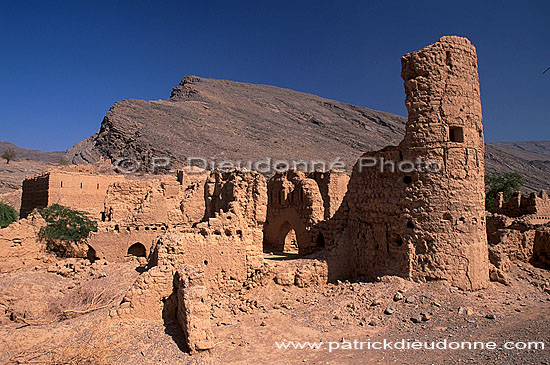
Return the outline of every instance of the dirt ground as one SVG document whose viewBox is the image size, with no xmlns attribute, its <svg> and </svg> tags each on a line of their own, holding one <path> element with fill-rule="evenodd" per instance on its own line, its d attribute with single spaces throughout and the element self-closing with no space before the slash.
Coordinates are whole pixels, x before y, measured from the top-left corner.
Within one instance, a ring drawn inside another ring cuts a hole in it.
<svg viewBox="0 0 550 365">
<path fill-rule="evenodd" d="M 395 277 L 382 277 L 378 282 L 341 282 L 308 288 L 278 285 L 269 279 L 265 284 L 227 295 L 213 297 L 212 319 L 216 345 L 212 351 L 191 356 L 182 350 L 182 335 L 176 325 L 136 319 L 122 320 L 109 315 L 138 275 L 139 262 L 113 263 L 98 261 L 91 265 L 87 260 L 65 259 L 32 268 L 0 275 L 0 308 L 2 312 L 0 331 L 0 363 L 13 364 L 33 363 L 106 364 L 116 363 L 145 364 L 384 364 L 452 364 L 458 363 L 479 364 L 549 364 L 550 347 L 550 272 L 522 263 L 513 264 L 510 274 L 511 286 L 491 282 L 489 288 L 476 292 L 463 291 L 440 282 L 414 283 Z M 496 342 L 497 350 L 432 350 L 368 349 L 366 344 L 384 341 L 472 341 Z M 506 341 L 523 342 L 544 342 L 545 349 L 498 350 Z M 282 341 L 323 342 L 320 349 L 277 349 Z"/>
</svg>

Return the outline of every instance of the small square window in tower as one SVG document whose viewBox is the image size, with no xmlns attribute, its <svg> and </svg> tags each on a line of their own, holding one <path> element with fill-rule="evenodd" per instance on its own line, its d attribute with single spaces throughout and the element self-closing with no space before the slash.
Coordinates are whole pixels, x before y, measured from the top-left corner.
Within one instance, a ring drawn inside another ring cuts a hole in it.
<svg viewBox="0 0 550 365">
<path fill-rule="evenodd" d="M 464 142 L 464 135 L 463 128 L 461 127 L 455 127 L 451 126 L 450 128 L 449 126 L 449 140 L 452 142 Z"/>
</svg>

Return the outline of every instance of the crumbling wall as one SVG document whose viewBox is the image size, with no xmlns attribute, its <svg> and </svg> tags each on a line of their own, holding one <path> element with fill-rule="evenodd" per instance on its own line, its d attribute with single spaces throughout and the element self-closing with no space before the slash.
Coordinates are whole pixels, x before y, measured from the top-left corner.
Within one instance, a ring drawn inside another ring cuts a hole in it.
<svg viewBox="0 0 550 365">
<path fill-rule="evenodd" d="M 520 217 L 532 224 L 544 224 L 550 222 L 550 199 L 547 192 L 545 190 L 541 190 L 538 195 L 534 192 L 527 196 L 525 196 L 520 192 L 515 193 L 505 202 L 502 192 L 498 194 L 494 210 L 493 212 L 515 218 Z"/>
<path fill-rule="evenodd" d="M 53 170 L 43 174 L 25 179 L 23 183 L 23 187 L 21 213 L 21 217 L 25 217 L 32 210 L 39 207 L 44 207 L 55 204 L 59 204 L 90 213 L 94 219 L 100 219 L 102 213 L 104 208 L 104 201 L 106 192 L 109 186 L 115 182 L 124 180 L 123 176 L 112 175 L 90 174 L 69 171 L 57 170 Z"/>
<path fill-rule="evenodd" d="M 45 226 L 47 222 L 37 213 L 27 215 L 27 218 L 21 219 L 0 230 L 0 273 L 14 271 L 23 268 L 28 268 L 48 260 L 45 250 L 45 244 L 38 239 L 38 233 L 41 227 Z"/>
<path fill-rule="evenodd" d="M 535 234 L 533 250 L 533 263 L 540 265 L 546 268 L 550 269 L 550 226 L 546 225 L 548 226 L 538 228 Z"/>
<path fill-rule="evenodd" d="M 214 347 L 214 337 L 210 318 L 211 312 L 211 304 L 209 299 L 208 290 L 205 283 L 204 273 L 200 268 L 189 266 L 182 266 L 177 269 L 175 281 L 176 293 L 175 291 L 177 306 L 176 316 L 185 338 L 185 342 L 190 352 L 204 351 Z"/>
<path fill-rule="evenodd" d="M 228 172 L 217 171 L 212 172 L 206 183 L 204 193 L 206 204 L 205 219 L 214 218 L 221 213 L 230 212 L 234 214 L 238 220 L 242 221 L 245 225 L 254 227 L 261 226 L 265 221 L 267 205 L 266 190 L 266 182 L 264 176 L 258 173 L 235 170 Z"/>
<path fill-rule="evenodd" d="M 308 174 L 308 177 L 316 181 L 323 199 L 324 213 L 324 219 L 326 220 L 331 219 L 340 207 L 347 190 L 350 177 L 347 173 L 331 170 L 329 171 L 315 171 Z"/>
<path fill-rule="evenodd" d="M 397 275 L 419 281 L 446 280 L 464 289 L 480 289 L 488 284 L 487 242 L 485 232 L 484 187 L 484 148 L 476 54 L 475 49 L 466 38 L 444 37 L 437 42 L 419 51 L 408 54 L 402 58 L 402 73 L 406 94 L 406 104 L 409 114 L 404 140 L 397 146 L 391 146 L 379 151 L 366 153 L 355 165 L 344 202 L 333 220 L 341 225 L 339 230 L 332 227 L 327 233 L 338 248 L 331 265 L 338 275 L 363 276 L 372 279 L 382 275 Z"/>
<path fill-rule="evenodd" d="M 48 206 L 49 175 L 50 174 L 43 174 L 31 177 L 28 177 L 23 181 L 22 188 L 20 215 L 21 218 L 26 218 L 31 211 L 36 208 Z"/>
<path fill-rule="evenodd" d="M 295 232 L 299 254 L 306 254 L 324 247 L 324 239 L 317 228 L 319 222 L 330 219 L 339 208 L 347 189 L 349 178 L 348 174 L 332 171 L 318 171 L 308 174 L 298 171 L 290 170 L 283 173 L 277 173 L 268 182 L 268 203 L 267 218 L 264 230 L 264 249 L 268 251 L 285 252 L 285 239 L 292 229 Z"/>
<path fill-rule="evenodd" d="M 87 243 L 93 250 L 94 258 L 103 259 L 110 261 L 120 261 L 129 255 L 129 248 L 134 245 L 141 244 L 145 249 L 145 253 L 144 257 L 148 257 L 156 240 L 166 231 L 167 227 L 163 224 L 137 225 L 133 224 L 127 225 L 115 223 L 109 223 L 99 222 L 97 232 L 92 232 L 87 239 Z"/>
<path fill-rule="evenodd" d="M 106 191 L 111 184 L 124 180 L 124 176 L 111 175 L 87 174 L 67 172 L 50 172 L 49 185 L 49 193 L 48 204 L 51 205 L 56 203 L 65 206 L 90 213 L 94 219 L 100 219 L 103 210 Z"/>
<path fill-rule="evenodd" d="M 544 216 L 538 215 L 539 210 L 535 213 L 523 215 L 526 211 L 518 208 L 528 205 L 532 208 L 545 206 L 535 202 L 545 194 L 539 194 L 535 200 L 532 194 L 527 203 L 523 203 L 525 198 L 518 193 L 511 197 L 506 204 L 502 204 L 502 196 L 498 205 L 500 212 L 505 211 L 508 215 L 493 213 L 487 214 L 487 235 L 489 246 L 489 259 L 496 269 L 506 272 L 510 269 L 510 263 L 514 261 L 529 262 L 536 265 L 549 266 L 550 249 L 548 243 L 548 223 L 544 221 Z M 520 215 L 514 218 L 509 215 Z M 545 224 L 540 224 L 541 220 Z"/>
<path fill-rule="evenodd" d="M 207 204 L 218 204 L 219 211 L 209 211 L 213 217 L 191 227 L 187 226 L 173 227 L 158 239 L 152 252 L 149 257 L 149 269 L 140 276 L 126 295 L 121 306 L 116 313 L 120 315 L 130 314 L 134 316 L 151 319 L 159 319 L 169 317 L 176 309 L 174 289 L 174 276 L 179 266 L 186 265 L 202 268 L 205 278 L 204 285 L 211 293 L 230 292 L 237 289 L 263 265 L 262 240 L 262 227 L 265 220 L 266 200 L 265 179 L 255 172 L 239 172 L 228 173 L 219 180 L 211 179 L 215 184 L 213 191 L 219 191 L 215 199 L 207 200 Z"/>
<path fill-rule="evenodd" d="M 175 225 L 192 224 L 200 221 L 204 215 L 205 205 L 203 193 L 207 175 L 194 175 L 183 179 L 180 171 L 178 176 L 166 176 L 156 179 L 127 180 L 115 183 L 108 187 L 104 201 L 104 207 L 102 211 L 102 221 L 115 222 L 128 225 L 149 225 L 156 224 Z"/>
</svg>

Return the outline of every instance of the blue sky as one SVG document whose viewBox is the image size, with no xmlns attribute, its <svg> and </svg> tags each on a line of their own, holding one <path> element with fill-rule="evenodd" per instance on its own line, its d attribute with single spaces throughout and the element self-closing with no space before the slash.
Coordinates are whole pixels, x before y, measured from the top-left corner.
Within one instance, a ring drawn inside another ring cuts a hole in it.
<svg viewBox="0 0 550 365">
<path fill-rule="evenodd" d="M 0 140 L 6 140 L 23 147 L 44 150 L 63 150 L 94 133 L 99 127 L 104 115 L 114 102 L 124 99 L 165 99 L 185 74 L 281 86 L 379 110 L 405 115 L 403 85 L 400 76 L 400 56 L 436 41 L 443 35 L 460 35 L 468 37 L 477 46 L 486 139 L 490 141 L 550 140 L 550 71 L 543 75 L 543 71 L 550 66 L 550 1 L 544 1 L 270 1 L 78 1 L 0 1 Z"/>
</svg>

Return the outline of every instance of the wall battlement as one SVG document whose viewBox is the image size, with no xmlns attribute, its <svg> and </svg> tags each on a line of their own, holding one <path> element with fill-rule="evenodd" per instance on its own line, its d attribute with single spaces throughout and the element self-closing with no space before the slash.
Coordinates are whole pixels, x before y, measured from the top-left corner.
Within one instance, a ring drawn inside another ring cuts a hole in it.
<svg viewBox="0 0 550 365">
<path fill-rule="evenodd" d="M 541 224 L 550 222 L 550 199 L 546 190 L 542 190 L 537 194 L 534 192 L 526 196 L 519 192 L 514 193 L 507 201 L 504 200 L 504 196 L 502 192 L 497 195 L 497 200 L 495 206 L 494 212 L 500 214 L 515 218 L 522 217 L 524 216 L 534 224 Z"/>
</svg>

